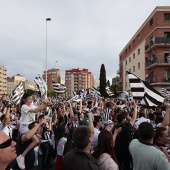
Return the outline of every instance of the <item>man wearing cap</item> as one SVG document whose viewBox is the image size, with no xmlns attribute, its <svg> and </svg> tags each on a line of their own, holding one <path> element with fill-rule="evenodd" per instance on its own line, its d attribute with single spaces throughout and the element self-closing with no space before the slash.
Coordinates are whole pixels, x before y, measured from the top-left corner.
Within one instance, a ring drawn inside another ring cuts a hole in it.
<svg viewBox="0 0 170 170">
<path fill-rule="evenodd" d="M 15 145 L 16 147 L 16 143 L 9 138 L 9 136 L 8 136 L 3 132 L 0 131 L 0 170 L 5 170 L 9 163 L 11 162 L 17 157 L 16 150 Z"/>
</svg>

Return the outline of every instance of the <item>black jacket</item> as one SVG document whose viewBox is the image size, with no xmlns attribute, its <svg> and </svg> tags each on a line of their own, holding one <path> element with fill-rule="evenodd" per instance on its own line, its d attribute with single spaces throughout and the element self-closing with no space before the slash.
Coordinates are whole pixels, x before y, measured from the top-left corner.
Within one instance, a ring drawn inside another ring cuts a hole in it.
<svg viewBox="0 0 170 170">
<path fill-rule="evenodd" d="M 82 152 L 76 148 L 74 148 L 74 149 L 66 154 L 64 158 L 63 163 L 62 170 L 99 170 L 97 162 L 98 161 L 89 154 L 84 152 Z"/>
</svg>

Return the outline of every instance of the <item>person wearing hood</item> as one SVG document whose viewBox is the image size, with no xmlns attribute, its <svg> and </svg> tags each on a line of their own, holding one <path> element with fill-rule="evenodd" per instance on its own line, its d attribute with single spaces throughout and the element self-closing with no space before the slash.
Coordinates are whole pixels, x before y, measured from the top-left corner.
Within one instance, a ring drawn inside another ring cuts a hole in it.
<svg viewBox="0 0 170 170">
<path fill-rule="evenodd" d="M 114 151 L 113 145 L 114 145 L 113 139 L 113 135 L 107 130 L 104 130 L 99 134 L 98 139 L 98 145 L 99 146 L 95 147 L 93 154 L 92 152 L 92 156 L 98 160 L 98 162 L 99 170 L 118 170 L 118 162 L 115 154 Z"/>
</svg>

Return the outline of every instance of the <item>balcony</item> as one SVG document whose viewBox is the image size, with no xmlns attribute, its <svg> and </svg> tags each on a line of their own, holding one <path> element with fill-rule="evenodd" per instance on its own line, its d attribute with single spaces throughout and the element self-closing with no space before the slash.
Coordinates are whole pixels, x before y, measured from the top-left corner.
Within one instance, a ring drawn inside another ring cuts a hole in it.
<svg viewBox="0 0 170 170">
<path fill-rule="evenodd" d="M 156 65 L 163 66 L 170 66 L 170 57 L 169 56 L 162 58 L 157 58 L 157 56 L 154 56 L 149 59 L 145 61 L 145 68 L 147 68 L 153 66 L 158 66 Z"/>
<path fill-rule="evenodd" d="M 163 81 L 157 81 L 155 77 L 151 78 L 150 78 L 146 80 L 147 83 L 151 85 L 170 85 L 170 77 L 165 77 L 161 80 Z"/>
<path fill-rule="evenodd" d="M 151 49 L 155 48 L 157 46 L 168 46 L 166 45 L 170 46 L 170 38 L 164 37 L 155 37 L 155 41 L 151 41 L 150 43 L 145 46 L 145 52 L 147 52 Z"/>
</svg>

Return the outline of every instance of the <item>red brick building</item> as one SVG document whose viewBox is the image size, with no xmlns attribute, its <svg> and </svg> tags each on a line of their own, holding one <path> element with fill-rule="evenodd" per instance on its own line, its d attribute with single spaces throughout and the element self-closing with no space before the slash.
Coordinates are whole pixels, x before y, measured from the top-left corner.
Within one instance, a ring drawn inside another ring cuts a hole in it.
<svg viewBox="0 0 170 170">
<path fill-rule="evenodd" d="M 129 71 L 140 77 L 142 79 L 146 81 L 156 89 L 159 91 L 162 87 L 170 89 L 170 6 L 156 7 L 150 15 L 135 34 L 121 52 L 119 56 L 119 68 L 118 72 L 120 76 L 119 85 L 121 91 L 125 91 L 123 90 L 130 91 L 129 83 L 128 79 L 126 75 L 126 71 Z"/>
<path fill-rule="evenodd" d="M 49 89 L 53 88 L 52 83 L 53 82 L 60 83 L 61 82 L 60 71 L 61 70 L 57 69 L 51 68 L 53 69 L 49 69 L 47 72 L 47 83 L 48 89 Z M 46 79 L 46 71 L 44 71 L 43 76 L 44 82 Z"/>
<path fill-rule="evenodd" d="M 77 92 L 81 90 L 81 89 L 92 88 L 92 87 L 94 84 L 94 77 L 93 73 L 89 72 L 88 69 L 81 69 L 77 68 L 79 69 L 66 70 L 65 75 L 65 84 L 67 88 L 68 92 L 67 90 L 67 96 L 73 96 L 73 93 L 71 92 Z"/>
</svg>

